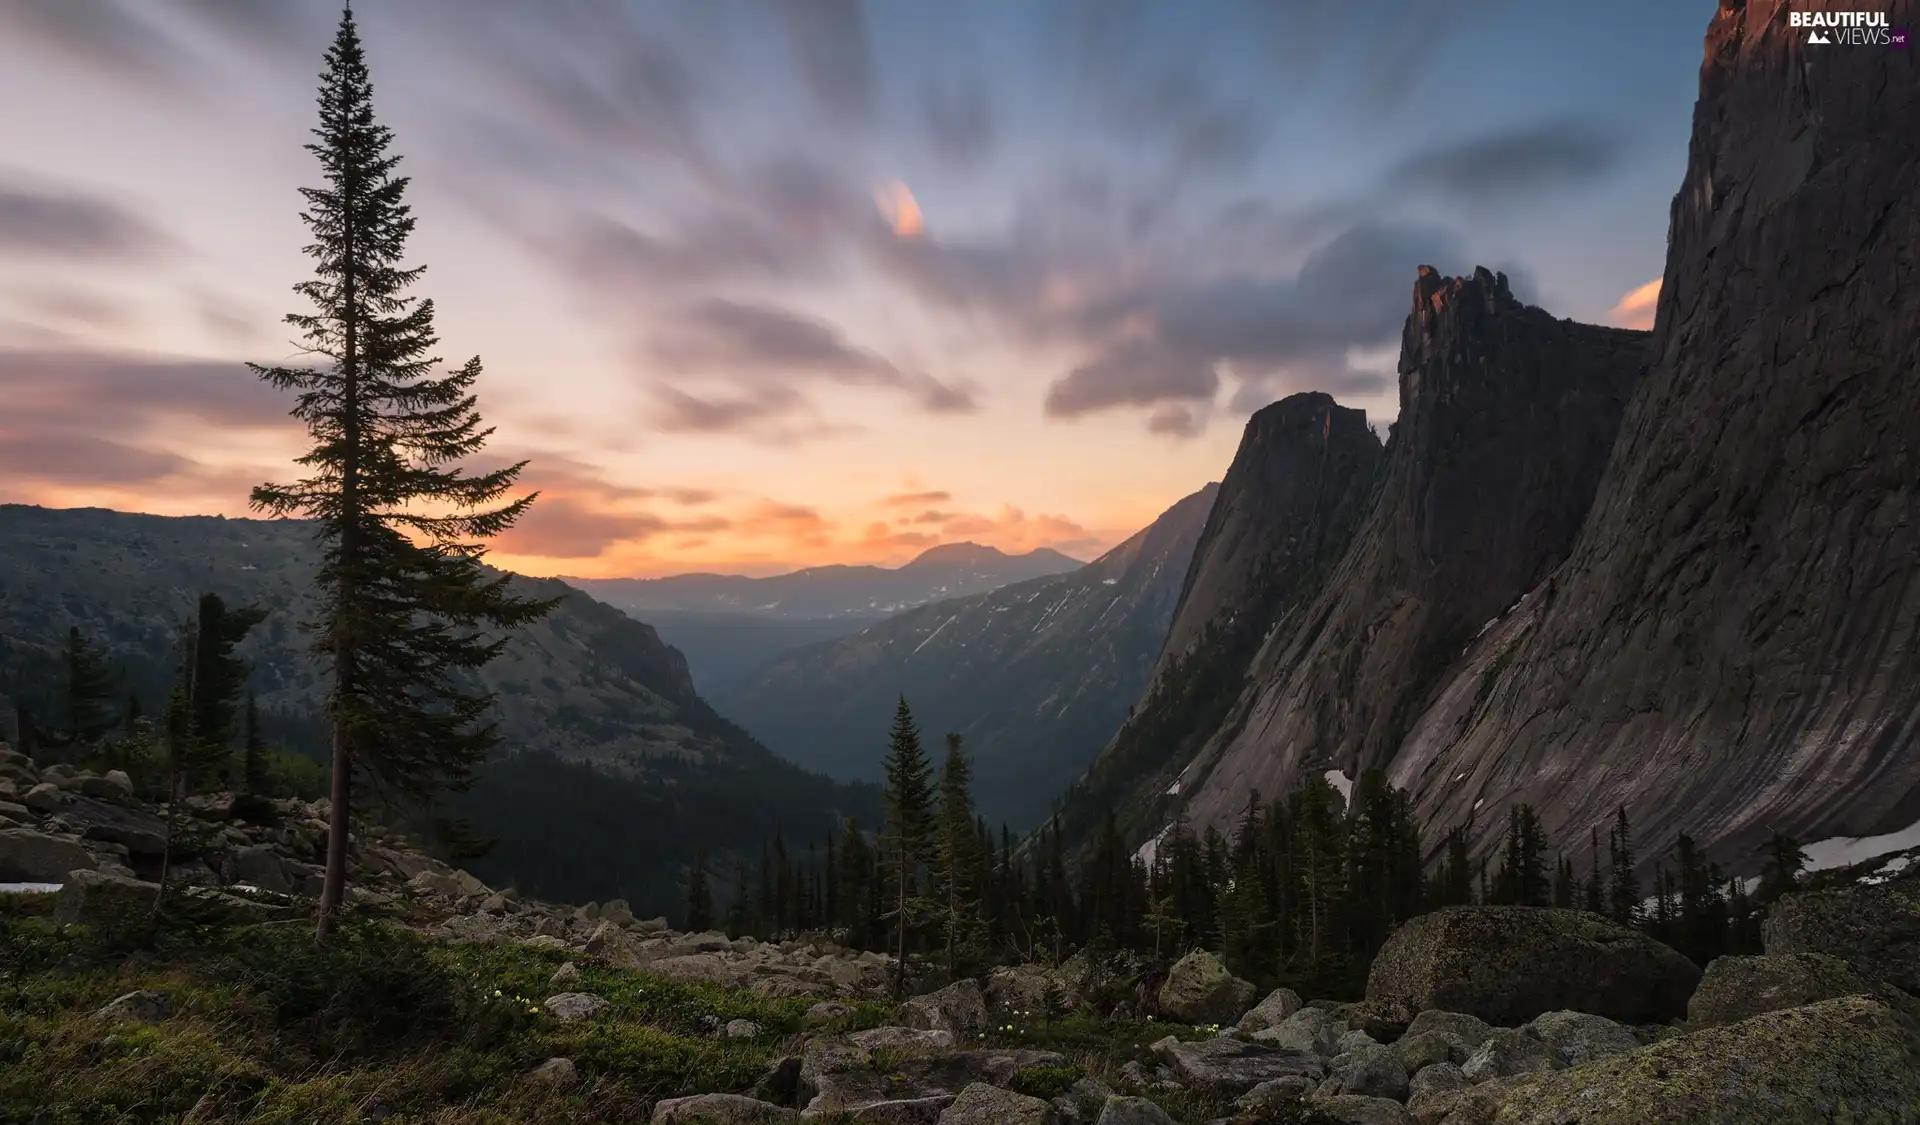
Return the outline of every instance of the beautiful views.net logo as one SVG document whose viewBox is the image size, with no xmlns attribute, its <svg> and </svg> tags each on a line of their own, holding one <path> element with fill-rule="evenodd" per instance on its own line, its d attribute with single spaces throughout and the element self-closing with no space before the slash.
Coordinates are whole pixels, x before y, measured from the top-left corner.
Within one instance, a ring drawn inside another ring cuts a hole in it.
<svg viewBox="0 0 1920 1125">
<path fill-rule="evenodd" d="M 1887 13 L 1855 12 L 1791 12 L 1789 22 L 1791 27 L 1808 29 L 1806 43 L 1811 44 L 1876 45 L 1906 48 L 1909 40 L 1905 29 L 1891 29 Z"/>
</svg>

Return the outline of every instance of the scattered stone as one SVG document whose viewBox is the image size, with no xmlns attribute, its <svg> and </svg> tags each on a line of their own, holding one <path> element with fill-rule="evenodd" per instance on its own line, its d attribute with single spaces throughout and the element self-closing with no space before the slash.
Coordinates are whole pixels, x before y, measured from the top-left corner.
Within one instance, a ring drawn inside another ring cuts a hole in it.
<svg viewBox="0 0 1920 1125">
<path fill-rule="evenodd" d="M 811 1006 L 804 1015 L 804 1023 L 809 1027 L 820 1027 L 850 1016 L 854 1010 L 850 1005 L 837 1001 L 822 1001 Z"/>
<path fill-rule="evenodd" d="M 1137 1097 L 1116 1097 L 1107 1102 L 1097 1120 L 1096 1125 L 1179 1125 L 1176 1121 L 1155 1103 L 1145 1098 Z"/>
<path fill-rule="evenodd" d="M 974 1034 L 984 1031 L 989 1021 L 984 996 L 978 982 L 969 979 L 956 982 L 934 992 L 912 998 L 904 1002 L 899 1017 L 908 1028 L 947 1031 L 957 1035 Z"/>
<path fill-rule="evenodd" d="M 414 875 L 406 886 L 414 892 L 438 895 L 450 898 L 472 898 L 483 897 L 491 893 L 485 884 L 467 872 L 459 870 L 440 871 L 428 870 Z"/>
<path fill-rule="evenodd" d="M 558 967 L 551 976 L 549 983 L 554 986 L 562 986 L 576 981 L 582 976 L 576 962 L 566 962 Z"/>
<path fill-rule="evenodd" d="M 84 925 L 100 933 L 120 933 L 145 924 L 159 890 L 157 884 L 91 870 L 82 870 L 69 873 L 55 902 L 54 922 L 58 925 Z"/>
<path fill-rule="evenodd" d="M 1096 1078 L 1080 1078 L 1062 1094 L 1052 1100 L 1052 1104 L 1062 1120 L 1070 1125 L 1094 1125 L 1107 1102 L 1116 1096 L 1114 1090 Z"/>
<path fill-rule="evenodd" d="M 1169 1038 L 1154 1045 L 1154 1052 L 1164 1059 L 1185 1085 L 1228 1097 L 1238 1097 L 1263 1082 L 1284 1077 L 1299 1076 L 1318 1081 L 1326 1076 L 1326 1066 L 1318 1057 L 1305 1051 L 1268 1046 L 1226 1037 L 1194 1042 L 1183 1042 Z"/>
<path fill-rule="evenodd" d="M 1578 1066 L 1596 1059 L 1637 1049 L 1641 1044 L 1632 1030 L 1603 1017 L 1577 1012 L 1563 1011 L 1543 1014 L 1526 1024 L 1521 1030 L 1544 1043 L 1554 1055 L 1556 1067 Z"/>
<path fill-rule="evenodd" d="M 528 1082 L 557 1089 L 567 1089 L 576 1086 L 579 1081 L 579 1076 L 575 1065 L 571 1059 L 563 1057 L 553 1057 L 536 1067 L 525 1076 Z"/>
<path fill-rule="evenodd" d="M 1299 995 L 1291 989 L 1279 988 L 1274 990 L 1241 1017 L 1236 1026 L 1241 1033 L 1250 1035 L 1280 1024 L 1302 1008 L 1302 1001 Z"/>
<path fill-rule="evenodd" d="M 816 1092 L 803 1112 L 808 1119 L 840 1113 L 855 1121 L 932 1122 L 956 1099 L 956 1092 L 977 1081 L 1003 1087 L 1011 1082 L 1020 1066 L 1008 1052 L 964 1051 L 892 1060 L 884 1072 L 867 1069 L 833 1070 L 815 1075 L 813 1082 Z"/>
<path fill-rule="evenodd" d="M 548 934 L 537 934 L 534 936 L 523 940 L 523 944 L 536 948 L 571 951 L 572 947 L 564 940 L 556 936 Z"/>
<path fill-rule="evenodd" d="M 498 915 L 505 914 L 508 910 L 509 901 L 502 893 L 496 893 L 483 900 L 478 909 L 480 913 L 491 915 Z"/>
<path fill-rule="evenodd" d="M 1468 1013 L 1500 1025 L 1515 1026 L 1547 1011 L 1578 1010 L 1632 1023 L 1650 1023 L 1682 1016 L 1701 971 L 1675 950 L 1643 934 L 1582 911 L 1518 906 L 1453 906 L 1412 918 L 1391 935 L 1374 960 L 1366 983 L 1369 1009 L 1412 1016 L 1429 1008 Z"/>
<path fill-rule="evenodd" d="M 1307 1007 L 1298 1011 L 1277 1025 L 1255 1033 L 1253 1039 L 1258 1043 L 1330 1057 L 1338 1053 L 1339 1020 L 1333 1013 L 1321 1008 Z"/>
<path fill-rule="evenodd" d="M 1302 1075 L 1292 1075 L 1261 1082 L 1234 1101 L 1235 1108 L 1245 1113 L 1258 1114 L 1271 1112 L 1281 1105 L 1301 1101 L 1314 1091 L 1316 1084 L 1312 1079 Z"/>
<path fill-rule="evenodd" d="M 1060 1125 L 1060 1116 L 1049 1103 L 1040 1099 L 1023 1095 L 985 1083 L 975 1082 L 965 1087 L 955 1099 L 938 1117 L 938 1125 Z"/>
<path fill-rule="evenodd" d="M 623 899 L 615 899 L 601 905 L 599 915 L 600 919 L 624 927 L 632 924 L 635 920 L 627 902 Z"/>
<path fill-rule="evenodd" d="M 1250 1008 L 1257 993 L 1254 985 L 1230 973 L 1217 956 L 1204 950 L 1193 950 L 1174 964 L 1159 992 L 1158 1005 L 1165 1014 L 1188 1024 L 1231 1026 Z"/>
<path fill-rule="evenodd" d="M 783 1056 L 771 1063 L 757 1083 L 752 1095 L 757 1099 L 784 1106 L 794 1105 L 798 1101 L 802 1063 L 800 1056 Z"/>
<path fill-rule="evenodd" d="M 662 917 L 638 920 L 633 923 L 632 928 L 642 936 L 666 933 L 669 929 L 666 919 Z"/>
<path fill-rule="evenodd" d="M 606 1006 L 607 1002 L 600 997 L 585 993 L 571 992 L 552 996 L 545 1003 L 546 1010 L 562 1023 L 570 1023 L 589 1018 L 595 1015 Z"/>
<path fill-rule="evenodd" d="M 1555 1069 L 1556 1056 L 1545 1043 L 1519 1030 L 1503 1028 L 1496 1030 L 1491 1038 L 1479 1047 L 1461 1068 L 1468 1081 L 1478 1084 L 1492 1079 Z"/>
<path fill-rule="evenodd" d="M 1412 1075 L 1409 1084 L 1409 1109 L 1419 1116 L 1419 1103 L 1438 1094 L 1463 1089 L 1471 1084 L 1458 1065 L 1448 1062 L 1441 1062 L 1424 1067 Z"/>
<path fill-rule="evenodd" d="M 735 1019 L 730 1021 L 725 1025 L 724 1036 L 730 1039 L 751 1039 L 757 1037 L 761 1032 L 760 1026 L 755 1022 L 745 1019 Z"/>
<path fill-rule="evenodd" d="M 1719 957 L 1709 964 L 1688 1006 L 1687 1025 L 1694 1029 L 1731 1023 L 1769 1012 L 1846 996 L 1885 994 L 1886 988 L 1869 979 L 1843 959 L 1825 953 L 1786 953 L 1741 957 Z"/>
<path fill-rule="evenodd" d="M 938 1029 L 915 1029 L 889 1025 L 851 1033 L 846 1038 L 856 1046 L 868 1051 L 911 1052 L 929 1053 L 954 1048 L 955 1038 L 951 1032 Z"/>
<path fill-rule="evenodd" d="M 1364 1030 L 1355 1029 L 1345 1032 L 1338 1037 L 1337 1046 L 1339 1053 L 1344 1053 L 1364 1047 L 1378 1045 L 1377 1041 Z"/>
<path fill-rule="evenodd" d="M 20 799 L 21 803 L 33 810 L 45 814 L 50 814 L 58 811 L 68 802 L 68 796 L 59 786 L 51 782 L 41 782 L 27 789 Z"/>
<path fill-rule="evenodd" d="M 122 995 L 95 1012 L 99 1017 L 119 1022 L 147 1024 L 157 1023 L 169 1018 L 172 1013 L 171 1001 L 166 993 L 155 990 L 139 990 Z"/>
<path fill-rule="evenodd" d="M 0 793 L 0 822 L 31 827 L 37 822 L 30 808 L 4 798 L 12 797 L 12 793 Z"/>
<path fill-rule="evenodd" d="M 793 1110 L 736 1094 L 711 1093 L 662 1101 L 656 1105 L 651 1120 L 652 1125 L 785 1125 L 800 1120 L 800 1115 Z"/>
<path fill-rule="evenodd" d="M 1403 1100 L 1408 1096 L 1409 1082 L 1406 1068 L 1393 1048 L 1370 1042 L 1340 1055 L 1329 1063 L 1326 1080 L 1315 1092 L 1315 1100 L 1343 1095 L 1352 1095 Z"/>
<path fill-rule="evenodd" d="M 1314 1107 L 1323 1117 L 1348 1125 L 1413 1125 L 1414 1120 L 1400 1103 L 1384 1098 L 1344 1094 L 1321 1100 L 1315 1100 Z"/>
</svg>

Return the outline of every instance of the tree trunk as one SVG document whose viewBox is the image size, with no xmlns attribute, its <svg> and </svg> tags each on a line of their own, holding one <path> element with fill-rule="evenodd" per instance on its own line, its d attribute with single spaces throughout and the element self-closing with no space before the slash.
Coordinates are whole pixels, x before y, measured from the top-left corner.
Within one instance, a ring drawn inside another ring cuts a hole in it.
<svg viewBox="0 0 1920 1125">
<path fill-rule="evenodd" d="M 349 825 L 352 759 L 343 726 L 336 720 L 334 727 L 332 769 L 326 862 L 322 893 L 316 927 L 316 939 L 323 942 L 327 939 L 344 895 Z"/>
</svg>

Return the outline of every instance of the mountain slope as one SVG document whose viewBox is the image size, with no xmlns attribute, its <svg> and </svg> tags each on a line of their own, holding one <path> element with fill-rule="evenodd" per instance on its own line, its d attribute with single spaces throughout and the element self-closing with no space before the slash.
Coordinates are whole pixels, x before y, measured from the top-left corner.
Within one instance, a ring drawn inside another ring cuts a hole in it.
<svg viewBox="0 0 1920 1125">
<path fill-rule="evenodd" d="M 981 593 L 1012 583 L 1074 570 L 1084 564 L 1046 547 L 1017 556 L 971 542 L 935 546 L 899 568 L 839 565 L 809 568 L 782 575 L 756 578 L 736 575 L 688 574 L 655 579 L 566 579 L 571 584 L 621 609 L 642 614 L 659 610 L 706 613 L 747 613 L 777 618 L 812 619 L 847 617 L 879 618 L 926 603 Z"/>
<path fill-rule="evenodd" d="M 1215 730 L 1179 777 L 1188 814 L 1196 825 L 1226 826 L 1241 811 L 1249 789 L 1278 795 L 1310 772 L 1339 768 L 1351 774 L 1387 760 L 1465 644 L 1564 558 L 1590 502 L 1630 391 L 1642 367 L 1647 334 L 1562 321 L 1512 298 L 1505 277 L 1481 269 L 1471 278 L 1443 278 L 1424 265 L 1416 282 L 1400 358 L 1401 403 L 1371 508 L 1324 588 L 1295 626 L 1262 649 L 1230 721 Z"/>
<path fill-rule="evenodd" d="M 499 695 L 497 720 L 507 754 L 590 764 L 659 828 L 657 854 L 581 855 L 575 862 L 645 906 L 659 910 L 676 905 L 678 869 L 695 847 L 752 849 L 776 821 L 798 840 L 822 837 L 839 809 L 872 817 L 873 793 L 847 790 L 774 756 L 696 695 L 683 659 L 646 625 L 555 580 L 520 580 L 525 593 L 563 598 L 554 614 L 517 632 L 480 678 Z M 66 510 L 0 505 L 0 691 L 29 706 L 53 698 L 55 653 L 70 624 L 108 648 L 152 713 L 169 674 L 179 623 L 202 590 L 267 607 L 271 614 L 239 650 L 256 667 L 251 684 L 284 731 L 320 731 L 317 704 L 322 683 L 297 624 L 312 608 L 311 579 L 316 554 L 309 523 L 138 515 L 94 509 Z M 539 833 L 542 819 L 565 820 L 564 806 L 504 803 L 482 830 L 498 835 Z M 525 779 L 526 766 L 519 762 L 490 772 Z"/>
<path fill-rule="evenodd" d="M 1894 832 L 1920 819 L 1920 338 L 1920 283 L 1920 150 L 1910 138 L 1920 99 L 1912 53 L 1870 47 L 1808 46 L 1775 0 L 1722 6 L 1708 35 L 1687 174 L 1676 198 L 1649 373 L 1633 400 L 1589 518 L 1565 566 L 1471 654 L 1484 682 L 1471 688 L 1458 679 L 1413 730 L 1393 774 L 1416 787 L 1425 817 L 1445 823 L 1519 799 L 1541 806 L 1555 843 L 1575 846 L 1618 805 L 1628 807 L 1643 855 L 1662 851 L 1686 829 L 1724 863 L 1750 870 L 1755 843 L 1776 829 L 1806 840 Z M 1891 3 L 1892 27 L 1920 23 L 1920 3 Z"/>
<path fill-rule="evenodd" d="M 992 820 L 1024 826 L 1035 822 L 1125 718 L 1152 666 L 1216 489 L 1212 484 L 1175 505 L 1148 527 L 1079 571 L 1008 585 L 991 593 L 916 608 L 849 637 L 799 650 L 764 667 L 742 686 L 719 697 L 722 706 L 784 755 L 838 777 L 877 778 L 896 696 L 905 694 L 928 735 L 959 731 L 976 759 L 975 791 L 980 810 Z"/>
<path fill-rule="evenodd" d="M 1292 628 L 1346 547 L 1368 506 L 1383 452 L 1362 411 L 1339 406 L 1325 393 L 1302 393 L 1266 407 L 1251 417 L 1197 544 L 1151 681 L 1127 721 L 1064 800 L 1065 831 L 1083 837 L 1113 811 L 1125 828 L 1151 833 L 1164 806 L 1179 793 L 1171 784 L 1205 737 L 1224 723 L 1261 645 Z"/>
</svg>

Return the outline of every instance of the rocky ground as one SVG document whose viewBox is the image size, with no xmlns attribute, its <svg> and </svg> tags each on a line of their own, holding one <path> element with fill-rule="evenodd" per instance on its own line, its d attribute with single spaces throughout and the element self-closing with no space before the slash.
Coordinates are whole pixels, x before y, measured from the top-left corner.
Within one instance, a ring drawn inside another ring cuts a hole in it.
<svg viewBox="0 0 1920 1125">
<path fill-rule="evenodd" d="M 1861 865 L 1853 878 L 1781 899 L 1767 917 L 1765 956 L 1720 958 L 1703 971 L 1657 941 L 1580 912 L 1510 907 L 1447 907 L 1403 925 L 1376 959 L 1362 1002 L 1309 1001 L 1284 988 L 1263 995 L 1203 950 L 1187 954 L 1153 988 L 1113 989 L 1114 969 L 1078 956 L 1061 965 L 1011 965 L 895 1003 L 885 1002 L 889 960 L 817 940 L 769 943 L 676 932 L 615 902 L 574 907 L 523 901 L 379 834 L 356 842 L 351 918 L 368 919 L 345 953 L 316 953 L 304 937 L 326 808 L 285 801 L 273 826 L 236 823 L 224 797 L 189 802 L 176 827 L 190 904 L 215 910 L 188 952 L 117 954 L 76 976 L 78 938 L 147 916 L 167 816 L 134 800 L 125 778 L 35 766 L 0 749 L 0 881 L 63 885 L 44 918 L 10 921 L 7 975 L 0 979 L 0 1058 L 71 1058 L 68 1067 L 19 1068 L 0 1096 L 81 1103 L 155 1068 L 183 1043 L 221 1042 L 222 1062 L 165 1082 L 202 1093 L 180 1112 L 142 1120 L 327 1120 L 762 1122 L 802 1121 L 1166 1125 L 1176 1122 L 1343 1122 L 1349 1125 L 1849 1121 L 1920 1121 L 1920 886 L 1901 863 Z M 296 1058 L 317 1017 L 283 998 L 321 985 L 340 1004 L 359 973 L 378 977 L 354 1003 L 403 1022 L 458 997 L 424 1032 L 421 1060 L 457 1055 L 488 1077 L 428 1081 L 433 1065 L 354 1057 L 339 1047 L 278 1077 L 261 1044 Z M 221 1101 L 231 1074 L 256 1071 L 248 1096 Z M 121 1120 L 92 1110 L 45 1121 Z M 385 950 L 371 962 L 353 959 L 366 942 Z"/>
</svg>

